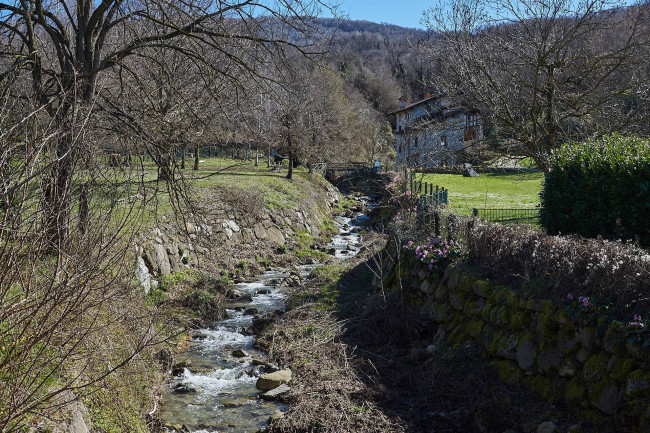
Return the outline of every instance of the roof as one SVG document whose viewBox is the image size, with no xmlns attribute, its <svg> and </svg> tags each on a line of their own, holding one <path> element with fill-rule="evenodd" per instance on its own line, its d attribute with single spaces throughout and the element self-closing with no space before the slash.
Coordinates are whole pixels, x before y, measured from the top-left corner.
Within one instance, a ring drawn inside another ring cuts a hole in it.
<svg viewBox="0 0 650 433">
<path fill-rule="evenodd" d="M 409 110 L 421 104 L 429 102 L 440 98 L 447 95 L 439 94 L 430 97 L 408 105 L 404 107 L 389 113 L 387 114 L 392 115 L 396 114 L 400 112 Z"/>
</svg>

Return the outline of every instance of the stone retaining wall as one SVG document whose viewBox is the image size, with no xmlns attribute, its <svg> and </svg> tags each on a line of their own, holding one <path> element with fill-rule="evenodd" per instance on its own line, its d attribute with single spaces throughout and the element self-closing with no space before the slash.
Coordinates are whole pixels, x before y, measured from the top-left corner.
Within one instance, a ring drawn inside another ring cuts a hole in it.
<svg viewBox="0 0 650 433">
<path fill-rule="evenodd" d="M 650 347 L 628 342 L 629 325 L 613 320 L 607 314 L 592 314 L 547 300 L 525 297 L 510 288 L 491 283 L 476 277 L 465 263 L 450 265 L 441 276 L 413 257 L 402 260 L 401 266 L 386 269 L 385 287 L 403 287 L 408 298 L 444 329 L 447 343 L 453 346 L 471 338 L 480 343 L 488 357 L 492 358 L 502 380 L 513 383 L 522 381 L 553 402 L 564 401 L 577 409 L 583 418 L 611 417 L 620 431 L 650 432 Z"/>
<path fill-rule="evenodd" d="M 307 233 L 314 239 L 319 236 L 323 220 L 329 215 L 341 199 L 338 190 L 326 182 L 321 182 L 319 192 L 300 200 L 294 208 L 269 210 L 265 208 L 260 210 L 257 215 L 238 215 L 236 219 L 227 219 L 215 216 L 186 216 L 187 222 L 181 226 L 174 220 L 168 220 L 162 217 L 155 229 L 140 238 L 135 247 L 135 275 L 147 294 L 151 287 L 156 285 L 157 277 L 190 268 L 199 268 L 206 271 L 216 272 L 220 268 L 233 268 L 238 261 L 254 258 L 267 258 L 275 254 L 277 248 L 282 245 L 290 245 L 292 235 Z"/>
</svg>

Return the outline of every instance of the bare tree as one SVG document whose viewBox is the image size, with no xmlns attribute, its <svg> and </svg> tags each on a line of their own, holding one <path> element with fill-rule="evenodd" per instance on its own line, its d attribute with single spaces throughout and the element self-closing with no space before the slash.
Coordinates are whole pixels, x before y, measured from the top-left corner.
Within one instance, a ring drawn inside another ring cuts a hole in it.
<svg viewBox="0 0 650 433">
<path fill-rule="evenodd" d="M 329 69 L 310 63 L 296 61 L 293 67 L 286 72 L 292 85 L 277 90 L 274 100 L 277 106 L 273 132 L 277 148 L 283 156 L 287 157 L 290 161 L 287 177 L 291 180 L 293 173 L 294 162 L 310 163 L 324 161 L 343 161 L 362 153 L 363 142 L 361 138 L 366 132 L 358 110 L 346 96 L 343 82 L 339 76 Z"/>
<path fill-rule="evenodd" d="M 317 15 L 321 7 L 328 7 L 320 0 L 280 0 L 270 3 L 247 0 L 236 1 L 202 0 L 181 3 L 174 0 L 154 1 L 107 0 L 99 3 L 81 0 L 72 6 L 64 0 L 49 2 L 38 0 L 2 0 L 0 4 L 0 25 L 5 45 L 3 53 L 11 62 L 8 69 L 0 71 L 0 78 L 6 79 L 23 71 L 29 73 L 29 83 L 16 91 L 16 97 L 31 97 L 42 106 L 62 133 L 54 146 L 56 151 L 49 182 L 44 187 L 44 199 L 53 213 L 45 216 L 45 231 L 50 234 L 50 242 L 53 247 L 65 244 L 69 233 L 71 181 L 80 149 L 69 132 L 76 118 L 93 110 L 100 88 L 97 84 L 104 73 L 113 71 L 129 57 L 140 55 L 144 50 L 154 48 L 178 51 L 189 58 L 201 60 L 195 46 L 204 46 L 221 53 L 245 70 L 253 70 L 251 63 L 258 55 L 287 46 L 292 46 L 304 53 L 309 53 L 309 44 L 299 45 L 288 38 L 290 31 L 306 32 L 316 30 L 308 18 Z M 236 82 L 238 77 L 225 74 L 231 81 Z M 189 39 L 191 43 L 178 43 Z"/>
<path fill-rule="evenodd" d="M 436 36 L 426 51 L 435 68 L 431 81 L 439 87 L 461 97 L 469 104 L 482 109 L 484 118 L 492 127 L 493 136 L 513 154 L 533 158 L 540 168 L 548 169 L 548 152 L 565 142 L 604 132 L 634 129 L 647 113 L 647 89 L 643 64 L 648 42 L 647 8 L 643 6 L 624 7 L 624 2 L 604 0 L 554 0 L 549 2 L 538 0 L 449 0 L 428 12 L 426 22 Z"/>
<path fill-rule="evenodd" d="M 97 160 L 85 152 L 78 153 L 79 176 L 69 188 L 71 207 L 71 224 L 80 228 L 71 232 L 65 252 L 52 257 L 49 234 L 39 229 L 43 217 L 51 212 L 40 195 L 40 179 L 51 170 L 52 146 L 64 133 L 73 138 L 75 146 L 85 146 L 97 136 L 88 129 L 87 119 L 79 118 L 65 133 L 41 111 L 45 110 L 39 102 L 4 98 L 0 113 L 0 251 L 0 432 L 22 431 L 33 414 L 45 414 L 69 403 L 150 347 L 164 339 L 161 326 L 154 326 L 151 315 L 132 285 L 130 254 L 138 224 L 134 224 L 142 208 L 142 200 L 128 200 L 132 193 L 129 182 L 110 182 L 112 175 L 128 181 L 130 174 L 118 168 L 107 170 L 97 165 Z M 128 338 L 113 341 L 120 349 L 107 352 L 99 343 L 121 335 Z"/>
</svg>

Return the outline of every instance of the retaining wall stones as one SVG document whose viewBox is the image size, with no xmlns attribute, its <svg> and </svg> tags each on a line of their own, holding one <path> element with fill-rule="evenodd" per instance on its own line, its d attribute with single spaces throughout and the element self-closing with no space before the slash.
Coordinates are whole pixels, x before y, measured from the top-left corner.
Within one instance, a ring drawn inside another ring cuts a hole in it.
<svg viewBox="0 0 650 433">
<path fill-rule="evenodd" d="M 548 300 L 525 297 L 512 289 L 483 280 L 474 275 L 465 263 L 450 265 L 441 276 L 413 257 L 409 257 L 401 263 L 399 276 L 397 266 L 388 267 L 385 280 L 386 287 L 399 287 L 396 283 L 400 276 L 408 298 L 445 330 L 447 343 L 453 346 L 471 338 L 481 345 L 504 381 L 525 383 L 553 402 L 563 401 L 573 406 L 586 418 L 611 417 L 621 431 L 650 433 L 650 347 L 644 347 L 639 343 L 630 343 L 626 335 L 630 328 L 627 324 L 614 320 L 606 314 L 589 314 Z"/>
<path fill-rule="evenodd" d="M 319 236 L 323 220 L 339 202 L 340 196 L 336 188 L 323 181 L 322 190 L 296 203 L 297 208 L 275 209 L 271 211 L 265 208 L 260 210 L 257 215 L 239 215 L 236 219 L 232 219 L 209 216 L 194 217 L 190 215 L 186 216 L 187 222 L 183 226 L 174 221 L 169 221 L 162 216 L 156 228 L 139 239 L 135 247 L 135 276 L 146 293 L 157 284 L 157 277 L 190 268 L 199 268 L 210 271 L 220 267 L 232 267 L 233 263 L 253 257 L 269 257 L 278 246 L 289 244 L 292 235 L 305 232 L 315 238 Z"/>
</svg>

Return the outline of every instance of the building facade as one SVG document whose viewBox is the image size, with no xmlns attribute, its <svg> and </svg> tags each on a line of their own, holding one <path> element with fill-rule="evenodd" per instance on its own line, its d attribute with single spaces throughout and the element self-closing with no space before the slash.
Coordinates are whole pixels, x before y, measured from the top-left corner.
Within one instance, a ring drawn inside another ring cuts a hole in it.
<svg viewBox="0 0 650 433">
<path fill-rule="evenodd" d="M 400 98 L 400 109 L 390 114 L 395 115 L 396 161 L 398 166 L 408 165 L 413 168 L 430 168 L 438 166 L 451 166 L 463 162 L 463 153 L 470 150 L 483 139 L 483 134 L 481 118 L 478 111 L 470 109 L 454 102 L 452 98 L 443 94 L 432 96 L 427 94 L 423 100 L 411 104 L 404 98 Z"/>
</svg>

